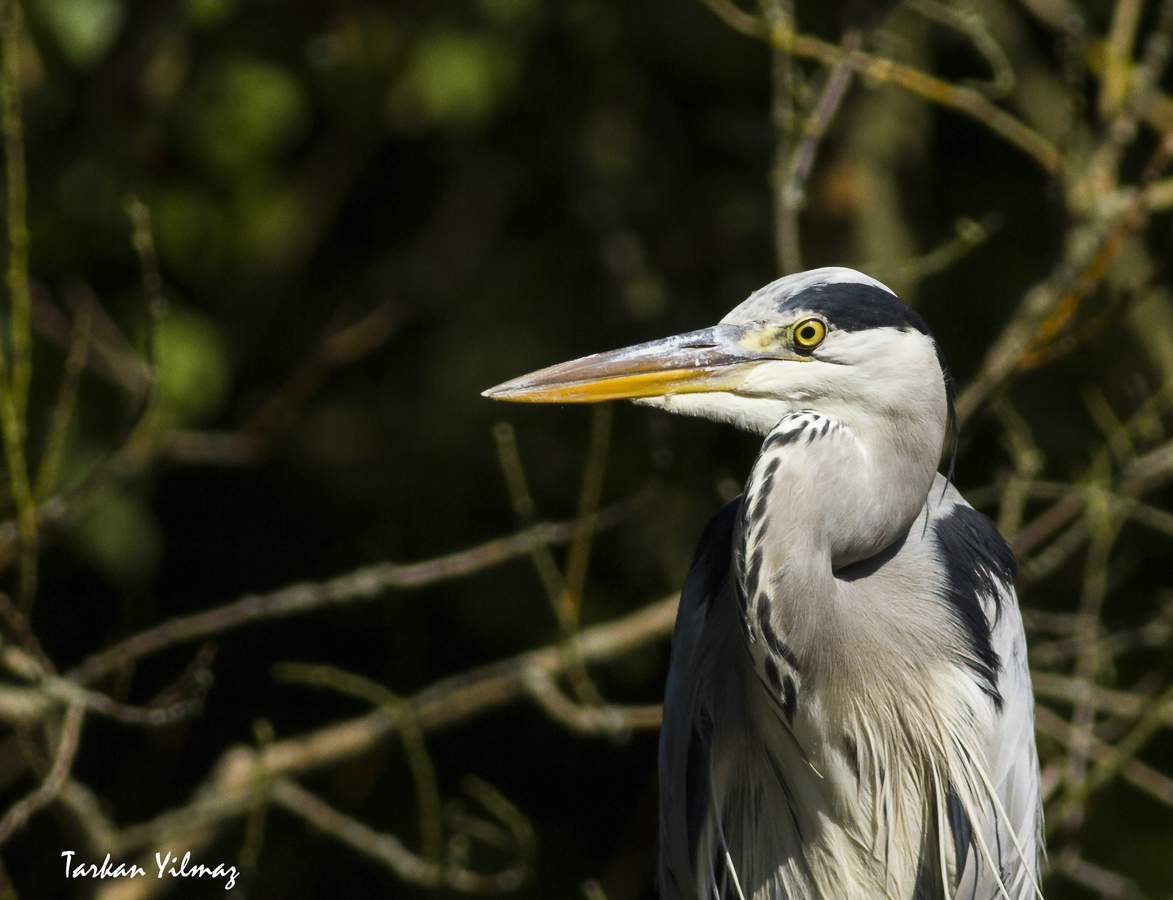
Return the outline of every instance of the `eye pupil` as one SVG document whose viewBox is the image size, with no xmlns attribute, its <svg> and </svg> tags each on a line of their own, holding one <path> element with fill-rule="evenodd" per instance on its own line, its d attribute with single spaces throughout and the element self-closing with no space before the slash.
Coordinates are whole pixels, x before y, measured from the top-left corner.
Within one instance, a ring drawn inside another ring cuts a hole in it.
<svg viewBox="0 0 1173 900">
<path fill-rule="evenodd" d="M 805 340 L 812 340 L 815 336 L 815 329 L 809 325 L 802 328 L 801 337 Z"/>
</svg>

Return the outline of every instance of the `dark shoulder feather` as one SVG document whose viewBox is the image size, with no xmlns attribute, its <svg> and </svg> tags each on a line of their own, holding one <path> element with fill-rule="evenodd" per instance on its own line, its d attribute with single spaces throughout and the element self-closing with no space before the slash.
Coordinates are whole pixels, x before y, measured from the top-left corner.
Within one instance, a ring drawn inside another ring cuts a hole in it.
<svg viewBox="0 0 1173 900">
<path fill-rule="evenodd" d="M 996 685 L 1002 664 L 992 644 L 992 629 L 1001 610 L 1002 591 L 1010 589 L 1017 574 L 1017 565 L 1013 553 L 988 517 L 960 501 L 933 525 L 945 570 L 943 594 L 970 646 L 969 665 L 980 678 L 984 689 L 994 700 L 996 707 L 1000 710 L 1002 701 Z M 986 614 L 986 602 L 992 603 L 993 621 Z"/>
<path fill-rule="evenodd" d="M 681 604 L 685 604 L 685 595 L 701 604 L 707 613 L 713 599 L 728 576 L 732 560 L 734 531 L 742 501 L 741 495 L 727 503 L 711 518 L 702 532 L 683 588 Z"/>
<path fill-rule="evenodd" d="M 660 852 L 659 876 L 661 896 L 668 900 L 695 896 L 694 862 L 709 800 L 709 763 L 712 734 L 712 717 L 707 698 L 699 695 L 698 649 L 714 601 L 728 581 L 732 558 L 733 535 L 740 505 L 739 497 L 716 513 L 703 531 L 682 591 L 673 636 L 672 655 L 665 695 L 663 724 L 660 737 Z"/>
</svg>

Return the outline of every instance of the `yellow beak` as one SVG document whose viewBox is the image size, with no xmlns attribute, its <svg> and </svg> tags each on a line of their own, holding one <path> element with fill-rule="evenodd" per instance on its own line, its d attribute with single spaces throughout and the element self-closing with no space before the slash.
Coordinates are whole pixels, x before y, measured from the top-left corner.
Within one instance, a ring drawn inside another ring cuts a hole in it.
<svg viewBox="0 0 1173 900">
<path fill-rule="evenodd" d="M 483 396 L 496 400 L 543 403 L 594 402 L 688 393 L 735 391 L 755 363 L 763 359 L 794 358 L 789 355 L 763 352 L 754 340 L 745 340 L 751 331 L 743 325 L 718 325 L 711 328 L 585 357 L 546 368 L 506 382 L 483 392 Z"/>
</svg>

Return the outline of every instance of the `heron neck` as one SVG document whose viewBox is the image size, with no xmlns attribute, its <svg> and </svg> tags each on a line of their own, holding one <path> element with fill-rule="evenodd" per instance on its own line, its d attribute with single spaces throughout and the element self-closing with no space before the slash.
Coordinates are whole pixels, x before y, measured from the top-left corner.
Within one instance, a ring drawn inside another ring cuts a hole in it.
<svg viewBox="0 0 1173 900">
<path fill-rule="evenodd" d="M 750 637 L 768 623 L 800 657 L 819 650 L 830 634 L 843 633 L 826 619 L 851 612 L 840 608 L 836 571 L 880 554 L 899 543 L 923 508 L 935 476 L 944 427 L 918 419 L 846 422 L 827 414 L 805 411 L 785 416 L 767 437 L 747 482 L 735 551 Z"/>
</svg>

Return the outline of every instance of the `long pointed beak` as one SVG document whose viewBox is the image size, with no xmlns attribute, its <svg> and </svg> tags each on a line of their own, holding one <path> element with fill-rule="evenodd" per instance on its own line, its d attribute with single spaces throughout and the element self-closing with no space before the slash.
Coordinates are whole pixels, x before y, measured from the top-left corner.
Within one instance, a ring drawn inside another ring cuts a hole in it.
<svg viewBox="0 0 1173 900">
<path fill-rule="evenodd" d="M 735 390 L 754 363 L 766 356 L 747 339 L 747 329 L 740 325 L 718 325 L 711 328 L 585 357 L 546 368 L 506 382 L 483 392 L 483 396 L 496 400 L 543 403 L 558 402 L 596 402 L 676 394 Z"/>
</svg>

